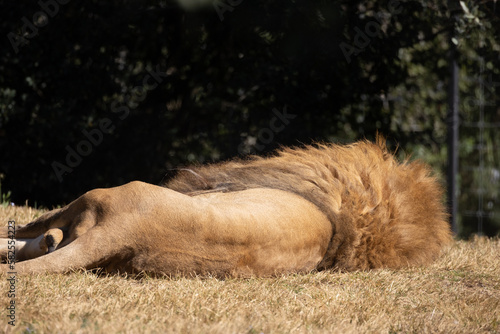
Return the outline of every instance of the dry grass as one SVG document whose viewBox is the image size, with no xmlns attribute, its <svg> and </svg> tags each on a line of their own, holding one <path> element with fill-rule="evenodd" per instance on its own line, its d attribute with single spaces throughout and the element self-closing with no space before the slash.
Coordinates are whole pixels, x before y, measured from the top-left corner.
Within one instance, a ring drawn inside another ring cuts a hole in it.
<svg viewBox="0 0 500 334">
<path fill-rule="evenodd" d="M 2 311 L 0 330 L 10 333 L 145 333 L 181 332 L 186 333 L 300 333 L 304 332 L 323 333 L 500 333 L 500 240 L 477 238 L 469 242 L 456 241 L 435 264 L 425 268 L 415 268 L 398 271 L 385 270 L 349 273 L 323 272 L 306 275 L 291 275 L 270 279 L 236 279 L 220 280 L 212 278 L 148 278 L 136 279 L 112 276 L 98 276 L 92 273 L 76 273 L 64 275 L 19 276 L 16 285 L 16 311 L 17 323 L 15 327 L 8 325 L 5 306 Z M 40 212 L 29 208 L 18 207 L 14 208 L 0 208 L 0 224 L 5 225 L 9 218 L 15 218 L 18 224 L 25 223 Z M 7 305 L 8 285 L 4 274 L 0 274 L 1 305 Z"/>
</svg>

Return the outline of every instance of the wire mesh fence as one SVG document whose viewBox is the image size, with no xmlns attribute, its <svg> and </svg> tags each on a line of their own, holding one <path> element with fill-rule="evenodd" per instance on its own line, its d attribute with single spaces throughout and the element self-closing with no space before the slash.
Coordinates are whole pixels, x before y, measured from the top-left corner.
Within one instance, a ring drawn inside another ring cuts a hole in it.
<svg viewBox="0 0 500 334">
<path fill-rule="evenodd" d="M 465 68 L 467 73 L 461 79 L 461 90 L 469 93 L 462 95 L 461 103 L 460 144 L 459 207 L 459 217 L 458 232 L 460 236 L 467 236 L 472 234 L 489 235 L 496 235 L 500 230 L 500 125 L 500 112 L 496 90 L 500 86 L 500 82 L 496 82 L 492 73 L 493 63 L 482 57 L 478 56 L 467 59 Z"/>
</svg>

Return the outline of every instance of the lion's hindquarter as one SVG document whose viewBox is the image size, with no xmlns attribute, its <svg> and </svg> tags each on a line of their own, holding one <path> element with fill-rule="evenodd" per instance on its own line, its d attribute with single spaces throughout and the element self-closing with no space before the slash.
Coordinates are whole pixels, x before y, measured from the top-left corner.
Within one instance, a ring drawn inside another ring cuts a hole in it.
<svg viewBox="0 0 500 334">
<path fill-rule="evenodd" d="M 164 208 L 171 211 L 173 207 L 175 212 L 169 212 L 166 220 L 157 225 L 156 231 L 151 231 L 153 239 L 162 243 L 145 247 L 144 251 L 133 260 L 135 269 L 170 274 L 182 273 L 211 274 L 222 276 L 265 276 L 288 272 L 300 272 L 314 270 L 325 254 L 332 236 L 332 227 L 328 219 L 316 206 L 295 194 L 273 189 L 253 189 L 228 193 L 214 193 L 190 197 L 165 189 L 170 194 L 167 199 L 174 200 Z"/>
</svg>

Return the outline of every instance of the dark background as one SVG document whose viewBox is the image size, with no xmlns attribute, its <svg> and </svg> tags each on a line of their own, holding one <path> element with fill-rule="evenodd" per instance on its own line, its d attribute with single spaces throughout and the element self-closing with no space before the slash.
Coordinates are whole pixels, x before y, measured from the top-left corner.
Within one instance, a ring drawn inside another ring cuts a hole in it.
<svg viewBox="0 0 500 334">
<path fill-rule="evenodd" d="M 39 2 L 5 1 L 0 5 L 0 175 L 2 202 L 50 207 L 65 204 L 91 188 L 115 186 L 133 180 L 158 183 L 174 175 L 176 166 L 213 162 L 251 153 L 267 154 L 281 145 L 299 145 L 319 141 L 349 142 L 361 138 L 373 139 L 377 131 L 387 136 L 392 149 L 399 147 L 398 154 L 424 159 L 433 165 L 438 175 L 443 176 L 446 165 L 446 130 L 448 69 L 451 31 L 456 28 L 460 57 L 461 121 L 460 236 L 478 232 L 475 211 L 487 211 L 482 232 L 491 235 L 498 233 L 500 222 L 499 176 L 500 165 L 498 127 L 500 123 L 499 92 L 499 9 L 495 1 L 464 1 L 454 21 L 446 1 L 280 1 L 220 0 L 198 10 L 187 11 L 172 1 L 113 1 L 43 0 Z"/>
</svg>

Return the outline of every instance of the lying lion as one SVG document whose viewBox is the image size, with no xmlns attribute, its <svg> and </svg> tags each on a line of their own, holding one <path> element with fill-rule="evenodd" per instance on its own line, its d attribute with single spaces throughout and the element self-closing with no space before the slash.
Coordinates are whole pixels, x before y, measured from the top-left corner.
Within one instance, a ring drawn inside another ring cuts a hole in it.
<svg viewBox="0 0 500 334">
<path fill-rule="evenodd" d="M 164 187 L 135 181 L 116 188 L 91 190 L 62 209 L 50 211 L 32 222 L 16 230 L 16 258 L 15 271 L 19 273 L 66 272 L 77 269 L 103 268 L 106 272 L 165 274 L 232 276 L 264 276 L 333 268 L 343 270 L 365 270 L 373 268 L 395 268 L 426 264 L 432 261 L 452 237 L 442 201 L 442 189 L 427 166 L 419 162 L 398 163 L 386 149 L 382 138 L 376 144 L 365 141 L 346 146 L 330 145 L 281 150 L 275 157 L 233 161 L 183 170 Z M 2 247 L 0 251 L 4 262 L 14 260 L 7 250 L 8 232 L 6 227 L 0 234 Z M 11 271 L 7 264 L 1 264 L 1 273 Z"/>
</svg>

